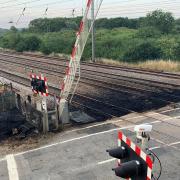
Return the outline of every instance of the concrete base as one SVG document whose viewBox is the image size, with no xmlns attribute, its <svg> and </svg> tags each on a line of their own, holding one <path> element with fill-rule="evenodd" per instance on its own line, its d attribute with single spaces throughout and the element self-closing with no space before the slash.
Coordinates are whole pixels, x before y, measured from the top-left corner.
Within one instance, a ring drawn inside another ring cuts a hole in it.
<svg viewBox="0 0 180 180">
<path fill-rule="evenodd" d="M 62 123 L 62 124 L 66 124 L 70 123 L 69 110 L 68 106 L 68 102 L 64 99 L 63 98 L 60 102 L 59 107 L 59 116 Z M 63 109 L 60 107 L 65 107 Z"/>
<path fill-rule="evenodd" d="M 72 122 L 79 124 L 83 124 L 95 122 L 97 120 L 87 114 L 81 111 L 74 111 L 76 112 L 71 112 L 70 114 L 70 118 Z"/>
<path fill-rule="evenodd" d="M 45 112 L 43 112 L 43 133 L 47 133 L 49 131 L 49 127 L 48 114 Z"/>
</svg>

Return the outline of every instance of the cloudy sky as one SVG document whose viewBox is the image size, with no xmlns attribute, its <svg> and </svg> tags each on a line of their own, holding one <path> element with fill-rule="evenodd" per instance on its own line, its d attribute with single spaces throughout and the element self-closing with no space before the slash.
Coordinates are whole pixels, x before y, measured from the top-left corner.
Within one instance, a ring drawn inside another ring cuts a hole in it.
<svg viewBox="0 0 180 180">
<path fill-rule="evenodd" d="M 85 7 L 87 0 L 0 0 L 0 28 L 9 28 L 12 24 L 19 28 L 27 27 L 30 20 L 42 17 L 73 17 L 72 13 L 74 8 L 74 15 L 79 17 L 82 13 Z M 103 17 L 115 17 L 119 16 L 133 18 L 144 16 L 149 12 L 157 9 L 161 9 L 172 12 L 175 17 L 178 18 L 180 17 L 180 0 L 103 0 L 103 5 L 102 3 L 101 9 L 99 13 L 98 18 Z M 25 7 L 24 14 L 19 20 L 20 15 Z M 96 5 L 100 0 L 95 0 Z M 46 9 L 48 9 L 46 15 L 45 13 Z"/>
</svg>

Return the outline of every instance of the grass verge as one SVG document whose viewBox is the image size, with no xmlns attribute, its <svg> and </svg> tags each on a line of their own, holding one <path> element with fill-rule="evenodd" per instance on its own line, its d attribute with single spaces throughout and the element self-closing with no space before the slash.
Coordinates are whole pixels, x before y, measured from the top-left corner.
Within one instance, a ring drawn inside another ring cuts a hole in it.
<svg viewBox="0 0 180 180">
<path fill-rule="evenodd" d="M 161 71 L 174 72 L 180 72 L 180 62 L 168 60 L 169 61 L 165 60 L 150 60 L 143 62 L 133 63 L 129 63 L 117 61 L 109 59 L 98 59 L 97 62 L 100 63 L 111 65 L 115 65 L 134 67 L 146 69 Z"/>
</svg>

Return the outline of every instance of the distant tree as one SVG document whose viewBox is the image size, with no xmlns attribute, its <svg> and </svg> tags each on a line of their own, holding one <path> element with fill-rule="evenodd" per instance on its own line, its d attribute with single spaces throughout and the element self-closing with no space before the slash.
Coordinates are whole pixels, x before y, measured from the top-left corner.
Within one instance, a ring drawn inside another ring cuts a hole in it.
<svg viewBox="0 0 180 180">
<path fill-rule="evenodd" d="M 126 27 L 130 28 L 134 29 L 132 28 L 136 29 L 138 27 L 139 23 L 138 21 L 140 20 L 136 19 L 131 19 L 119 17 L 118 18 L 114 18 L 106 19 L 108 18 L 103 18 L 96 20 L 96 28 L 100 28 L 111 29 L 121 27 Z"/>
<path fill-rule="evenodd" d="M 77 17 L 75 18 L 42 18 L 36 19 L 31 21 L 29 25 L 29 31 L 34 32 L 56 32 L 60 31 L 64 29 L 68 29 L 77 30 L 79 27 L 79 25 L 81 17 Z"/>
<path fill-rule="evenodd" d="M 172 31 L 175 24 L 175 20 L 173 16 L 172 17 L 172 13 L 168 12 L 164 12 L 161 10 L 157 10 L 147 14 L 146 18 L 144 20 L 143 25 L 148 26 L 152 26 L 156 28 L 162 32 L 165 33 L 170 33 Z"/>
<path fill-rule="evenodd" d="M 15 33 L 19 30 L 14 26 L 11 26 L 10 29 L 10 31 Z"/>
<path fill-rule="evenodd" d="M 174 33 L 180 33 L 180 18 L 178 19 L 176 19 L 175 22 L 175 26 L 173 32 Z"/>
</svg>

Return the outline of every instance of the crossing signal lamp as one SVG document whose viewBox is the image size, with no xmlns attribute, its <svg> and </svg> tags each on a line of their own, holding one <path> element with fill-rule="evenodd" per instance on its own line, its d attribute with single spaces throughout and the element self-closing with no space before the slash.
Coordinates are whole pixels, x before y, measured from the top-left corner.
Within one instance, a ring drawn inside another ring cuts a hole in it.
<svg viewBox="0 0 180 180">
<path fill-rule="evenodd" d="M 116 176 L 126 179 L 137 180 L 151 180 L 152 165 L 152 161 L 150 157 L 144 153 L 141 149 L 132 142 L 131 142 L 129 138 L 125 137 L 120 131 L 118 140 L 120 143 L 122 145 L 117 148 L 112 149 L 108 150 L 107 151 L 111 157 L 118 159 L 118 167 L 112 169 L 115 173 Z"/>
<path fill-rule="evenodd" d="M 40 94 L 44 96 L 48 96 L 47 80 L 45 77 L 41 76 L 37 76 L 33 74 L 31 74 L 31 81 L 32 91 L 36 94 Z"/>
<path fill-rule="evenodd" d="M 44 81 L 42 80 L 36 79 L 32 79 L 31 83 L 31 87 L 32 86 L 34 91 L 39 92 L 45 93 L 46 92 L 45 85 Z"/>
</svg>

